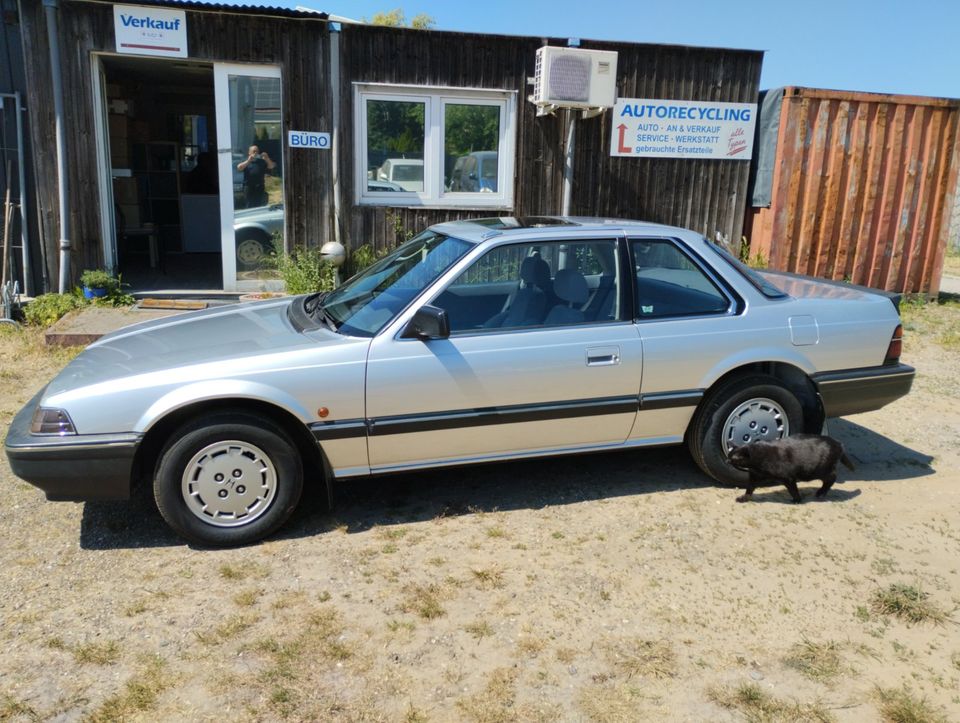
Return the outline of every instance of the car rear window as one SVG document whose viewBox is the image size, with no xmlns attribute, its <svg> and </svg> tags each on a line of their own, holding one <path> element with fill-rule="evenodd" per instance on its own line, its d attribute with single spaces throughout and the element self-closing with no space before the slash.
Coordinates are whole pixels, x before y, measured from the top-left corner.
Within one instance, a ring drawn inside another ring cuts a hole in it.
<svg viewBox="0 0 960 723">
<path fill-rule="evenodd" d="M 767 298 L 776 299 L 789 297 L 786 293 L 777 287 L 761 274 L 757 271 L 744 264 L 726 249 L 712 242 L 708 241 L 708 245 L 722 258 L 745 278 Z"/>
</svg>

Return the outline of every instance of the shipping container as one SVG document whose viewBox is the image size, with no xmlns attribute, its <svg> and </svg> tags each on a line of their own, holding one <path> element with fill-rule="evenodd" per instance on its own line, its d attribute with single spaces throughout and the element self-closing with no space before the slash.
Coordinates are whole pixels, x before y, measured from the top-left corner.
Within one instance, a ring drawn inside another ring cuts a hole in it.
<svg viewBox="0 0 960 723">
<path fill-rule="evenodd" d="M 937 295 L 957 187 L 960 147 L 957 142 L 960 100 L 791 87 L 770 92 L 783 96 L 778 105 L 776 96 L 764 98 L 763 113 L 779 112 L 779 123 L 769 124 L 776 143 L 758 133 L 759 152 L 755 162 L 761 170 L 753 190 L 753 207 L 748 209 L 745 227 L 752 259 L 764 258 L 773 269 L 812 275 L 906 293 Z"/>
</svg>

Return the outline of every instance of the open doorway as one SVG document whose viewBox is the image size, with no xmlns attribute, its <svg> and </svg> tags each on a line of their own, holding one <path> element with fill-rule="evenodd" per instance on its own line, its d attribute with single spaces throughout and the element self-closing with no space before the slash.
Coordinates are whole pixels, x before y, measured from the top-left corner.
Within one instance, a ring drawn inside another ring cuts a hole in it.
<svg viewBox="0 0 960 723">
<path fill-rule="evenodd" d="M 115 260 L 124 282 L 136 291 L 177 290 L 223 290 L 221 229 L 213 65 L 199 63 L 102 55 L 103 78 L 114 208 Z"/>
</svg>

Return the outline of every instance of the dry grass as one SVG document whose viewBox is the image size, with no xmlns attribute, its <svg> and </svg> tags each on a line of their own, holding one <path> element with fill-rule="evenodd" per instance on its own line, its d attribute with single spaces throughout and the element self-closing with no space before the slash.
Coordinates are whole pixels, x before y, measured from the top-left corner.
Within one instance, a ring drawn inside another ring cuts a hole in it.
<svg viewBox="0 0 960 723">
<path fill-rule="evenodd" d="M 832 714 L 820 703 L 802 703 L 780 699 L 774 696 L 755 683 L 743 683 L 734 687 L 714 688 L 709 691 L 709 698 L 720 707 L 740 712 L 748 723 L 830 723 L 835 720 Z"/>
<path fill-rule="evenodd" d="M 929 599 L 929 595 L 918 586 L 901 583 L 893 583 L 884 588 L 876 590 L 871 601 L 871 608 L 875 613 L 893 616 L 904 620 L 909 624 L 913 624 L 930 622 L 939 625 L 944 624 L 948 619 L 947 613 L 935 603 Z"/>
<path fill-rule="evenodd" d="M 945 297 L 933 303 L 920 297 L 904 301 L 901 305 L 901 316 L 905 331 L 905 343 L 909 349 L 912 337 L 916 336 L 930 339 L 949 350 L 960 350 L 960 311 L 960 303 L 953 298 Z"/>
<path fill-rule="evenodd" d="M 200 633 L 197 633 L 197 638 L 206 645 L 218 645 L 225 642 L 235 640 L 259 621 L 259 616 L 239 614 L 227 618 L 224 622 L 212 630 Z"/>
<path fill-rule="evenodd" d="M 831 683 L 839 676 L 847 670 L 841 655 L 842 645 L 833 641 L 817 643 L 805 639 L 800 643 L 795 644 L 784 659 L 785 664 L 812 680 L 823 683 Z"/>
<path fill-rule="evenodd" d="M 411 585 L 404 588 L 405 598 L 401 606 L 402 611 L 415 613 L 420 617 L 426 619 L 435 619 L 447 614 L 441 604 L 442 590 L 438 585 L 433 584 L 428 586 Z"/>
<path fill-rule="evenodd" d="M 517 670 L 508 668 L 498 668 L 492 672 L 483 690 L 475 695 L 461 699 L 457 703 L 458 708 L 466 719 L 480 723 L 509 723 L 517 720 L 517 711 L 515 711 Z"/>
<path fill-rule="evenodd" d="M 494 633 L 493 629 L 487 621 L 483 620 L 479 620 L 475 622 L 465 625 L 463 629 L 479 641 L 486 637 L 491 637 Z"/>
<path fill-rule="evenodd" d="M 656 641 L 636 638 L 612 641 L 605 644 L 608 662 L 618 673 L 626 675 L 628 679 L 638 675 L 655 678 L 673 678 L 677 673 L 677 659 L 672 647 L 664 641 Z"/>
<path fill-rule="evenodd" d="M 504 574 L 503 570 L 497 567 L 491 567 L 489 568 L 472 570 L 473 578 L 481 588 L 492 588 L 499 589 L 504 587 Z"/>
<path fill-rule="evenodd" d="M 128 720 L 137 713 L 144 713 L 156 707 L 160 694 L 171 685 L 171 679 L 166 673 L 164 661 L 159 657 L 148 657 L 144 661 L 141 669 L 134 677 L 127 681 L 122 692 L 105 700 L 101 707 L 88 718 L 89 723 L 103 723 Z"/>
<path fill-rule="evenodd" d="M 935 708 L 923 697 L 918 697 L 907 688 L 889 689 L 877 688 L 876 695 L 880 712 L 884 721 L 891 723 L 947 723 L 948 719 L 943 711 Z"/>
<path fill-rule="evenodd" d="M 109 641 L 105 643 L 90 643 L 74 646 L 71 651 L 77 663 L 86 664 L 106 665 L 115 663 L 119 659 L 120 653 L 120 646 L 114 641 Z"/>
<path fill-rule="evenodd" d="M 607 684 L 584 687 L 580 692 L 577 703 L 587 720 L 603 723 L 632 723 L 643 720 L 659 720 L 659 716 L 644 713 L 644 704 L 652 700 L 656 703 L 657 699 L 645 694 L 638 686 L 628 684 L 616 686 Z"/>
</svg>

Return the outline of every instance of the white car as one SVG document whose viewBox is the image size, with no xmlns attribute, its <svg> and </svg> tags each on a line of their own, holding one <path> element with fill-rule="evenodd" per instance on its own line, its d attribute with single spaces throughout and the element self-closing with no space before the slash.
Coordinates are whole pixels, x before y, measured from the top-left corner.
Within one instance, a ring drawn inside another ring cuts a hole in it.
<svg viewBox="0 0 960 723">
<path fill-rule="evenodd" d="M 377 180 L 398 185 L 403 191 L 412 192 L 422 192 L 424 188 L 424 167 L 423 160 L 417 159 L 395 159 L 384 160 L 377 173 Z M 381 190 L 383 189 L 370 187 L 369 190 Z"/>
</svg>

